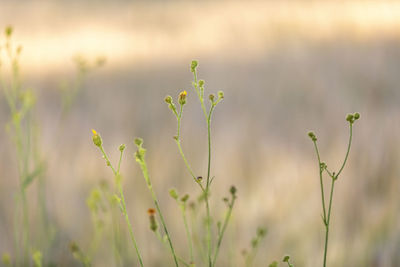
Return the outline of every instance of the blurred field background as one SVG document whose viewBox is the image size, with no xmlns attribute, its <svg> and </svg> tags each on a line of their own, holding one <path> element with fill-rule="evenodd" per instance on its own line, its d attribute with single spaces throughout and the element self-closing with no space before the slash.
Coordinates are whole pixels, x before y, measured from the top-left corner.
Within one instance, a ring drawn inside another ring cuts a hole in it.
<svg viewBox="0 0 400 267">
<path fill-rule="evenodd" d="M 168 93 L 175 97 L 183 88 L 189 92 L 183 122 L 183 145 L 195 171 L 204 175 L 206 168 L 206 126 L 191 83 L 190 60 L 199 59 L 199 76 L 206 81 L 206 92 L 225 91 L 225 99 L 217 108 L 213 122 L 213 172 L 215 179 L 212 195 L 212 212 L 216 215 L 223 213 L 222 197 L 226 196 L 230 185 L 235 184 L 238 189 L 238 202 L 224 242 L 218 266 L 244 266 L 241 251 L 248 247 L 258 225 L 268 227 L 268 234 L 259 251 L 254 266 L 264 266 L 288 253 L 293 257 L 295 266 L 321 266 L 324 240 L 317 164 L 312 144 L 306 134 L 310 129 L 316 132 L 324 161 L 334 170 L 340 166 L 347 144 L 348 129 L 345 114 L 357 111 L 362 115 L 354 128 L 354 141 L 348 164 L 335 190 L 328 259 L 330 267 L 400 266 L 400 179 L 400 73 L 400 1 L 168 1 L 17 1 L 1 0 L 0 5 L 0 28 L 12 24 L 15 30 L 14 43 L 23 45 L 21 68 L 25 86 L 34 88 L 37 95 L 36 118 L 40 126 L 41 154 L 46 163 L 47 206 L 56 237 L 48 257 L 59 266 L 79 266 L 70 253 L 68 243 L 73 240 L 85 247 L 91 234 L 92 226 L 85 200 L 92 188 L 104 180 L 112 184 L 112 175 L 91 140 L 91 128 L 96 129 L 102 135 L 106 149 L 117 162 L 119 144 L 124 143 L 128 146 L 122 167 L 129 212 L 147 266 L 172 266 L 172 260 L 148 228 L 147 209 L 153 205 L 134 157 L 133 137 L 144 137 L 150 173 L 177 248 L 183 255 L 187 246 L 178 206 L 168 195 L 168 189 L 174 187 L 195 197 L 200 193 L 185 169 L 173 139 L 176 129 L 175 120 L 163 100 Z M 14 198 L 18 185 L 14 147 L 4 129 L 0 130 L 0 251 L 13 253 L 13 218 Z M 68 116 L 61 115 L 61 88 L 63 83 L 74 80 L 76 68 L 72 58 L 78 54 L 92 63 L 100 56 L 106 58 L 106 65 L 90 72 Z M 31 232 L 39 236 L 36 190 L 34 186 L 29 191 Z M 102 244 L 93 266 L 113 266 L 113 256 L 107 245 Z M 0 93 L 0 124 L 3 129 L 10 117 L 4 96 Z M 136 264 L 132 246 L 127 239 L 127 251 L 132 253 L 130 267 Z"/>
</svg>

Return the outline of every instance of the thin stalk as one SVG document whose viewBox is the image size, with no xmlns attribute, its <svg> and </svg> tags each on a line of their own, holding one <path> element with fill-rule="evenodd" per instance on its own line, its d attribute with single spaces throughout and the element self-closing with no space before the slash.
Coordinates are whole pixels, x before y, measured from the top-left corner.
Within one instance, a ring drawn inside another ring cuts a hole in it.
<svg viewBox="0 0 400 267">
<path fill-rule="evenodd" d="M 321 195 L 323 212 L 323 219 L 325 226 L 326 224 L 326 211 L 325 198 L 323 180 L 323 170 L 321 167 L 321 161 L 319 152 L 316 140 L 314 142 L 313 140 L 315 150 L 317 155 L 318 161 L 319 174 L 321 191 Z"/>
<path fill-rule="evenodd" d="M 110 167 L 113 172 L 115 176 L 117 181 L 117 185 L 120 195 L 121 199 L 121 203 L 120 207 L 123 214 L 128 225 L 128 227 L 131 239 L 133 244 L 141 267 L 144 267 L 141 255 L 135 238 L 133 232 L 133 228 L 131 223 L 127 212 L 125 199 L 122 186 L 120 179 L 120 174 L 115 169 L 111 163 L 107 155 L 104 150 L 103 146 L 101 144 L 99 147 L 106 161 L 108 166 Z M 123 151 L 121 151 L 120 160 L 122 156 Z"/>
<path fill-rule="evenodd" d="M 235 196 L 232 196 L 232 199 L 230 204 L 229 205 L 227 214 L 224 221 L 223 226 L 218 236 L 218 239 L 216 248 L 213 259 L 212 266 L 215 266 L 218 255 L 223 238 L 224 235 L 228 224 L 231 217 L 231 215 L 236 198 Z"/>
<path fill-rule="evenodd" d="M 121 183 L 118 183 L 118 188 L 120 193 L 122 205 L 122 211 L 125 218 L 126 222 L 128 225 L 128 227 L 131 239 L 134 245 L 135 250 L 138 257 L 139 262 L 142 267 L 144 266 L 143 263 L 142 258 L 137 245 L 133 232 L 133 228 L 132 226 L 127 212 L 125 199 Z"/>
<path fill-rule="evenodd" d="M 143 159 L 139 161 L 138 161 L 141 167 L 143 175 L 146 181 L 149 190 L 150 190 L 155 206 L 157 210 L 164 230 L 167 237 L 171 252 L 172 253 L 175 264 L 177 267 L 179 266 L 177 258 L 171 239 L 163 216 L 159 205 L 157 197 L 153 189 L 153 188 L 149 175 L 147 167 L 147 165 L 144 159 Z"/>
<path fill-rule="evenodd" d="M 168 248 L 169 248 L 168 244 L 166 244 L 161 236 L 160 232 L 158 230 L 154 233 L 156 234 L 157 238 L 162 244 Z M 190 267 L 190 264 L 188 263 L 182 258 L 177 255 L 178 260 L 184 265 L 188 267 Z"/>
<path fill-rule="evenodd" d="M 334 172 L 332 173 L 326 168 L 321 168 L 321 163 L 318 151 L 315 140 L 314 143 L 318 157 L 320 168 L 321 187 L 322 197 L 323 201 L 324 201 L 324 195 L 322 181 L 322 171 L 325 170 L 331 178 L 332 179 L 331 184 L 331 188 L 329 198 L 329 203 L 327 215 L 325 212 L 325 206 L 324 202 L 323 202 L 324 212 L 324 221 L 326 233 L 325 231 L 324 257 L 323 262 L 323 267 L 326 267 L 327 255 L 328 250 L 329 230 L 331 215 L 332 206 L 334 189 L 335 182 L 341 173 L 347 161 L 351 146 L 352 140 L 352 123 L 354 122 L 350 122 L 349 127 L 349 139 L 346 153 L 345 158 L 338 173 L 336 175 Z"/>
<path fill-rule="evenodd" d="M 324 255 L 324 261 L 323 265 L 324 267 L 326 266 L 326 262 L 328 247 L 329 229 L 330 219 L 332 202 L 334 189 L 334 185 L 336 180 L 334 179 L 332 179 L 331 189 L 330 194 L 330 198 L 328 212 L 328 216 L 327 221 L 325 226 L 326 228 L 325 238 Z"/>
<path fill-rule="evenodd" d="M 186 215 L 186 204 L 181 204 L 181 208 L 183 220 L 184 221 L 185 229 L 188 241 L 190 254 L 190 262 L 192 263 L 194 262 L 193 249 L 191 233 L 189 229 L 189 228 Z"/>
</svg>

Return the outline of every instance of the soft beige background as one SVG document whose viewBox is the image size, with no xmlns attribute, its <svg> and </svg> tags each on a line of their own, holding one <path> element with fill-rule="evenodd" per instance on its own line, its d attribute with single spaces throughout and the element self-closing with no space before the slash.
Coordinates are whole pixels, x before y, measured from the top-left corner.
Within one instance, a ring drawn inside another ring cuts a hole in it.
<svg viewBox="0 0 400 267">
<path fill-rule="evenodd" d="M 47 163 L 48 207 L 57 231 L 57 238 L 52 257 L 61 267 L 75 264 L 68 250 L 68 241 L 75 240 L 84 244 L 92 228 L 85 201 L 88 192 L 102 179 L 112 180 L 111 175 L 91 141 L 91 127 L 101 133 L 110 156 L 116 161 L 120 142 L 128 145 L 123 164 L 124 180 L 129 209 L 146 261 L 152 266 L 170 266 L 170 258 L 148 230 L 146 209 L 151 207 L 151 200 L 133 157 L 133 137 L 143 136 L 148 152 L 148 163 L 154 184 L 180 252 L 185 253 L 186 243 L 178 208 L 166 192 L 171 186 L 194 195 L 199 193 L 185 169 L 172 137 L 175 133 L 175 121 L 163 101 L 165 94 L 177 95 L 182 88 L 188 90 L 188 102 L 183 121 L 183 145 L 196 173 L 205 175 L 206 159 L 206 133 L 201 111 L 191 85 L 190 60 L 199 59 L 199 76 L 206 80 L 206 92 L 225 91 L 225 100 L 217 107 L 213 123 L 213 174 L 215 179 L 212 197 L 214 214 L 221 217 L 223 206 L 220 199 L 226 195 L 231 184 L 237 185 L 239 197 L 223 248 L 219 266 L 244 266 L 240 251 L 248 246 L 257 226 L 266 226 L 270 232 L 259 250 L 255 266 L 263 266 L 287 253 L 293 256 L 295 266 L 321 266 L 324 231 L 320 216 L 321 210 L 318 171 L 312 144 L 305 133 L 312 128 L 319 138 L 322 156 L 330 167 L 338 168 L 345 153 L 348 130 L 344 119 L 347 112 L 360 111 L 362 118 L 354 127 L 354 141 L 348 164 L 337 184 L 335 193 L 328 260 L 331 267 L 400 266 L 399 192 L 400 76 L 400 3 L 395 1 L 234 1 L 156 1 L 152 2 L 98 1 L 0 1 L 0 28 L 10 24 L 15 28 L 15 42 L 24 46 L 21 62 L 25 85 L 34 88 L 38 95 L 36 115 L 40 124 L 42 151 Z M 3 129 L 0 133 L 0 251 L 12 251 L 13 195 L 17 189 L 15 154 L 7 133 Z M 84 84 L 84 88 L 68 116 L 60 120 L 60 83 L 73 79 L 76 72 L 71 58 L 79 53 L 92 63 L 99 55 L 108 58 L 105 66 L 90 73 Z M 113 253 L 99 253 L 95 266 L 111 266 Z M 0 100 L 0 122 L 4 126 L 10 115 L 2 94 Z M 32 229 L 35 229 L 35 188 L 30 189 L 32 208 Z"/>
</svg>

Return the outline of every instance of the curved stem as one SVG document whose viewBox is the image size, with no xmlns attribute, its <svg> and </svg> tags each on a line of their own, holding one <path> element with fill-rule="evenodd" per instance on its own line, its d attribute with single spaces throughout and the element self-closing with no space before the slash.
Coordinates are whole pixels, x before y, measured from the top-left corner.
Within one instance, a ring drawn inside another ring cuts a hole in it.
<svg viewBox="0 0 400 267">
<path fill-rule="evenodd" d="M 347 161 L 351 146 L 352 140 L 352 123 L 350 123 L 349 129 L 350 133 L 349 136 L 349 140 L 347 150 L 344 161 L 340 169 L 336 175 L 336 178 L 335 179 L 339 176 L 343 169 Z"/>
</svg>

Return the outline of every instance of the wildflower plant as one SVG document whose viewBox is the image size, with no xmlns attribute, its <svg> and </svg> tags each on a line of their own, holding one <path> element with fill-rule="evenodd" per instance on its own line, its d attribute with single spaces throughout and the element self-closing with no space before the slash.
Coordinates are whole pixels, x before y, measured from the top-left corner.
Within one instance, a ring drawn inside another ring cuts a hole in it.
<svg viewBox="0 0 400 267">
<path fill-rule="evenodd" d="M 34 118 L 34 110 L 36 99 L 34 91 L 29 88 L 25 88 L 22 82 L 20 71 L 20 58 L 22 51 L 22 45 L 15 46 L 12 39 L 13 35 L 13 27 L 7 26 L 4 32 L 5 41 L 0 43 L 0 87 L 2 90 L 10 112 L 10 120 L 6 125 L 6 129 L 11 139 L 15 145 L 19 182 L 19 188 L 15 198 L 14 237 L 14 243 L 15 247 L 14 254 L 16 266 L 25 266 L 31 263 L 32 239 L 33 235 L 30 230 L 30 224 L 29 201 L 27 195 L 27 189 L 38 179 L 38 198 L 44 236 L 38 239 L 41 243 L 50 242 L 50 227 L 48 223 L 45 195 L 45 187 L 43 174 L 45 170 L 45 164 L 39 153 L 38 136 L 38 127 Z M 42 249 L 49 244 L 41 244 Z M 3 75 L 4 74 L 9 74 L 9 76 Z"/>
<path fill-rule="evenodd" d="M 105 161 L 107 166 L 112 170 L 115 180 L 115 184 L 117 188 L 118 193 L 113 195 L 114 199 L 118 204 L 122 214 L 124 217 L 128 226 L 129 233 L 140 265 L 142 267 L 144 267 L 142 257 L 140 252 L 133 232 L 133 228 L 128 214 L 123 190 L 122 181 L 122 177 L 120 173 L 120 169 L 123 155 L 126 146 L 123 144 L 119 146 L 120 155 L 118 163 L 115 168 L 109 159 L 104 149 L 102 139 L 99 133 L 92 129 L 93 136 L 92 134 L 92 140 L 94 145 L 98 147 Z"/>
<path fill-rule="evenodd" d="M 342 164 L 338 172 L 336 172 L 329 170 L 327 164 L 321 160 L 319 150 L 317 144 L 317 138 L 314 132 L 309 132 L 308 135 L 313 142 L 318 161 L 320 184 L 321 191 L 322 209 L 323 210 L 322 217 L 323 223 L 325 227 L 325 240 L 323 262 L 323 266 L 326 267 L 326 263 L 328 248 L 329 229 L 330 225 L 331 214 L 335 182 L 337 181 L 345 166 L 347 162 L 352 142 L 353 132 L 353 123 L 360 118 L 360 114 L 356 112 L 356 113 L 347 115 L 346 120 L 349 124 L 349 139 L 346 153 Z M 331 184 L 329 196 L 329 201 L 326 206 L 326 195 L 324 189 L 324 185 L 323 174 L 327 174 L 330 178 Z M 289 257 L 287 260 L 289 267 L 292 266 L 289 262 Z"/>
<path fill-rule="evenodd" d="M 243 251 L 243 255 L 245 258 L 245 266 L 248 267 L 253 266 L 254 260 L 258 251 L 260 244 L 267 234 L 267 229 L 265 228 L 259 227 L 257 229 L 255 237 L 251 240 L 250 246 L 250 250 L 248 251 Z"/>
<path fill-rule="evenodd" d="M 213 178 L 211 175 L 211 121 L 213 113 L 216 107 L 224 98 L 224 93 L 220 90 L 217 95 L 211 94 L 208 97 L 209 103 L 208 108 L 206 107 L 205 90 L 205 80 L 199 80 L 197 73 L 198 62 L 194 60 L 191 63 L 190 69 L 193 74 L 193 79 L 192 86 L 197 95 L 203 113 L 207 128 L 207 145 L 208 149 L 207 172 L 206 178 L 204 182 L 202 176 L 196 175 L 191 166 L 182 148 L 181 129 L 181 125 L 184 107 L 187 102 L 187 91 L 183 91 L 179 94 L 178 99 L 179 108 L 173 101 L 173 98 L 168 95 L 165 99 L 165 101 L 177 120 L 177 132 L 174 138 L 180 154 L 189 173 L 202 192 L 202 198 L 204 198 L 206 213 L 206 249 L 207 247 L 206 258 L 207 266 L 211 267 L 215 266 L 222 241 L 226 228 L 230 219 L 232 210 L 236 199 L 236 188 L 232 186 L 230 191 L 231 195 L 231 199 L 226 201 L 228 210 L 224 219 L 223 223 L 219 222 L 217 224 L 218 232 L 215 246 L 213 248 L 212 232 L 213 234 L 211 223 L 212 221 L 210 207 L 210 190 Z"/>
</svg>

